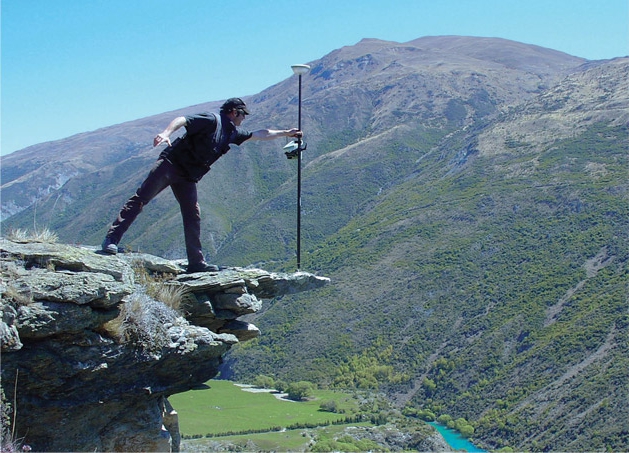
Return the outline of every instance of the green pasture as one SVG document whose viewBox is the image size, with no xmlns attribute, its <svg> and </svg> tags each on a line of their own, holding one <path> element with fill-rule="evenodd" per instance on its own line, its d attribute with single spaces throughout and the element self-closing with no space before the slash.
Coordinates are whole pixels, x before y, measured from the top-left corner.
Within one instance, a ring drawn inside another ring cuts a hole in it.
<svg viewBox="0 0 629 453">
<path fill-rule="evenodd" d="M 170 402 L 179 415 L 180 432 L 186 436 L 202 435 L 217 435 L 247 431 L 261 431 L 289 427 L 296 424 L 323 425 L 340 420 L 344 420 L 346 416 L 354 414 L 358 408 L 358 403 L 352 396 L 342 393 L 317 389 L 310 400 L 298 402 L 280 400 L 270 393 L 253 393 L 244 390 L 230 381 L 212 380 L 206 383 L 210 388 L 190 391 L 169 397 Z M 321 401 L 335 400 L 343 413 L 324 412 L 319 409 Z"/>
<path fill-rule="evenodd" d="M 341 425 L 339 426 L 330 426 L 309 430 L 299 429 L 276 432 L 259 433 L 235 436 L 225 436 L 217 438 L 186 439 L 184 445 L 185 451 L 211 451 L 212 446 L 212 442 L 217 441 L 223 444 L 232 444 L 241 447 L 245 452 L 247 448 L 252 442 L 256 447 L 256 451 L 295 452 L 304 451 L 308 451 L 310 442 L 314 437 L 330 438 L 340 434 L 347 425 Z M 369 423 L 358 423 L 351 426 L 358 426 L 369 425 Z"/>
</svg>

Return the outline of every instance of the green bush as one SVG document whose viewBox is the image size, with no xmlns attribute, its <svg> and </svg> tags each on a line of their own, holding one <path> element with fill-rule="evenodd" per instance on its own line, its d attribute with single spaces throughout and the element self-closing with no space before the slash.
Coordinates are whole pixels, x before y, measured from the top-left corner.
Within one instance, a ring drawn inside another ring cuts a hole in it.
<svg viewBox="0 0 629 453">
<path fill-rule="evenodd" d="M 314 388 L 314 384 L 310 382 L 306 381 L 300 381 L 298 382 L 289 384 L 286 390 L 288 394 L 288 398 L 292 400 L 299 401 L 307 398 L 312 396 Z"/>
<path fill-rule="evenodd" d="M 337 413 L 339 409 L 338 401 L 334 400 L 325 400 L 327 401 L 323 401 L 320 405 L 320 409 L 327 412 Z"/>
<path fill-rule="evenodd" d="M 258 375 L 254 380 L 254 381 L 253 385 L 256 387 L 266 389 L 274 389 L 275 387 L 275 380 L 271 377 L 263 375 Z"/>
</svg>

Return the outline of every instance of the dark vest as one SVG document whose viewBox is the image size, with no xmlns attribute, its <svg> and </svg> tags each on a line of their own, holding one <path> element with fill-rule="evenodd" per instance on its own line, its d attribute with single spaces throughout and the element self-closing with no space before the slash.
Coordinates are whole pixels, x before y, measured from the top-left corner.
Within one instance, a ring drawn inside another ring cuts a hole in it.
<svg viewBox="0 0 629 453">
<path fill-rule="evenodd" d="M 229 144 L 236 133 L 235 130 L 230 134 L 223 130 L 221 118 L 220 114 L 213 113 L 216 120 L 216 128 L 212 134 L 186 134 L 182 137 L 175 140 L 170 147 L 166 148 L 159 157 L 167 159 L 175 165 L 181 171 L 185 178 L 195 182 L 199 181 L 210 169 L 212 164 L 224 154 L 228 152 L 230 148 Z"/>
</svg>

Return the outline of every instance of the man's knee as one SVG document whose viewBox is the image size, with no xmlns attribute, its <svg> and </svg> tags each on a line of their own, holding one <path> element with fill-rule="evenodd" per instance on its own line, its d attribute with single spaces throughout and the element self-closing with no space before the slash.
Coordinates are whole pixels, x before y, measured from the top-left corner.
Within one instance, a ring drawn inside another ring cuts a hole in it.
<svg viewBox="0 0 629 453">
<path fill-rule="evenodd" d="M 198 203 L 194 203 L 196 204 L 191 204 L 181 205 L 181 211 L 182 215 L 185 220 L 196 221 L 200 221 L 201 216 L 200 215 L 200 207 Z"/>
</svg>

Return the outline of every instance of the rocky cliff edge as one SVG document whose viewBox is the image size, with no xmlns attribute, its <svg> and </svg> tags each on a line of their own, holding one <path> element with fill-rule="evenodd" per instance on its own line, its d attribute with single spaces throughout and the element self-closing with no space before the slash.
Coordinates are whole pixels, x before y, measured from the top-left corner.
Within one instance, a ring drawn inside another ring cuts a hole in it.
<svg viewBox="0 0 629 453">
<path fill-rule="evenodd" d="M 216 272 L 185 274 L 180 263 L 145 254 L 129 253 L 112 256 L 100 254 L 97 249 L 62 244 L 15 242 L 0 237 L 1 301 L 0 333 L 2 352 L 3 434 L 38 451 L 178 451 L 179 435 L 176 413 L 167 400 L 168 396 L 195 388 L 217 375 L 224 355 L 234 344 L 257 337 L 260 333 L 257 327 L 239 318 L 262 309 L 261 300 L 322 287 L 329 283 L 329 279 L 302 272 L 289 274 L 273 273 L 258 269 L 229 268 Z"/>
</svg>

